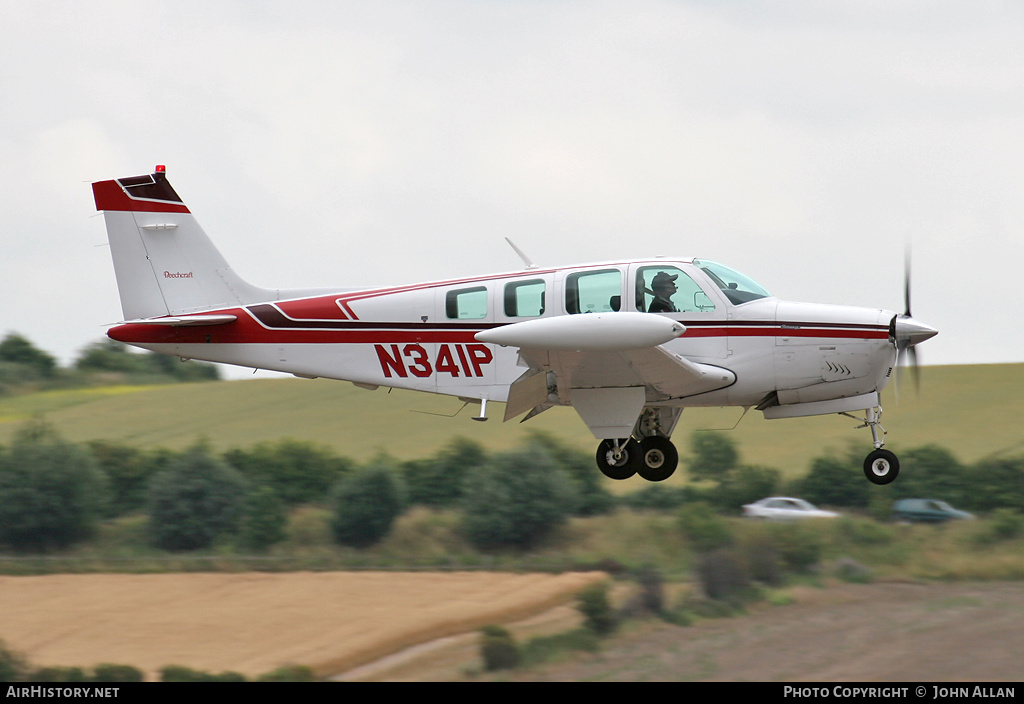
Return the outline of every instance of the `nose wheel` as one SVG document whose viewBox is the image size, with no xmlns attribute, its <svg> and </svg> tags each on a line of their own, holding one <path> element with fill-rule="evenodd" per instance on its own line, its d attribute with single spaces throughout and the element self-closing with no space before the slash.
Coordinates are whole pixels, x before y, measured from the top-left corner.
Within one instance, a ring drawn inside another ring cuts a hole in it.
<svg viewBox="0 0 1024 704">
<path fill-rule="evenodd" d="M 899 474 L 900 464 L 896 455 L 890 451 L 879 448 L 868 454 L 863 465 L 865 475 L 869 481 L 877 485 L 884 485 L 893 482 Z"/>
</svg>

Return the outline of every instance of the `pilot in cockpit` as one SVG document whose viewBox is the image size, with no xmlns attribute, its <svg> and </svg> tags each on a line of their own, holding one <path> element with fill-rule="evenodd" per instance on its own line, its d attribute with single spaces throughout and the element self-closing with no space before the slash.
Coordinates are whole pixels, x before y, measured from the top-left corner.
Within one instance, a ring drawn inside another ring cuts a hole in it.
<svg viewBox="0 0 1024 704">
<path fill-rule="evenodd" d="M 679 312 L 671 300 L 671 296 L 675 294 L 677 290 L 675 282 L 679 274 L 671 275 L 665 272 L 658 272 L 652 280 L 651 289 L 654 296 L 647 311 L 652 313 L 667 312 Z"/>
</svg>

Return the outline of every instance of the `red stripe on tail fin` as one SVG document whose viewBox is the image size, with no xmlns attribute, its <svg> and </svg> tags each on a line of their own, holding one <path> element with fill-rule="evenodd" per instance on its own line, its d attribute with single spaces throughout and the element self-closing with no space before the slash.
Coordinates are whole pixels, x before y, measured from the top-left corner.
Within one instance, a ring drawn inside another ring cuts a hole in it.
<svg viewBox="0 0 1024 704">
<path fill-rule="evenodd" d="M 104 211 L 156 212 L 188 213 L 190 212 L 167 181 L 165 172 L 159 171 L 151 175 L 132 177 L 96 182 L 92 184 L 97 210 Z"/>
</svg>

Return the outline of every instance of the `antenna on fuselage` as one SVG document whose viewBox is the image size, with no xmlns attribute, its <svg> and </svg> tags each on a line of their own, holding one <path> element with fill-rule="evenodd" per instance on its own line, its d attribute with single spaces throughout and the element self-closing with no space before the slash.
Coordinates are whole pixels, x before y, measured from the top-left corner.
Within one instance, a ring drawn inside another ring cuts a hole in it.
<svg viewBox="0 0 1024 704">
<path fill-rule="evenodd" d="M 534 269 L 538 268 L 520 248 L 507 237 L 504 237 L 506 241 L 523 261 L 526 269 Z"/>
</svg>

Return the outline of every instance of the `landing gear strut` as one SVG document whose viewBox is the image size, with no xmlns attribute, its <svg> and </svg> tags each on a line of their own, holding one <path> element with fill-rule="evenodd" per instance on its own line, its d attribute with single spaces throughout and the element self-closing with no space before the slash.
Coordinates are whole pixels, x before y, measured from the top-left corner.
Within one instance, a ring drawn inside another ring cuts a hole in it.
<svg viewBox="0 0 1024 704">
<path fill-rule="evenodd" d="M 885 485 L 894 481 L 899 474 L 900 464 L 896 455 L 890 451 L 882 449 L 886 432 L 880 422 L 883 409 L 879 406 L 865 411 L 865 417 L 857 428 L 869 427 L 872 433 L 873 443 L 875 448 L 866 458 L 863 465 L 864 474 L 868 480 L 877 485 Z M 847 413 L 841 415 L 856 418 Z"/>
</svg>

